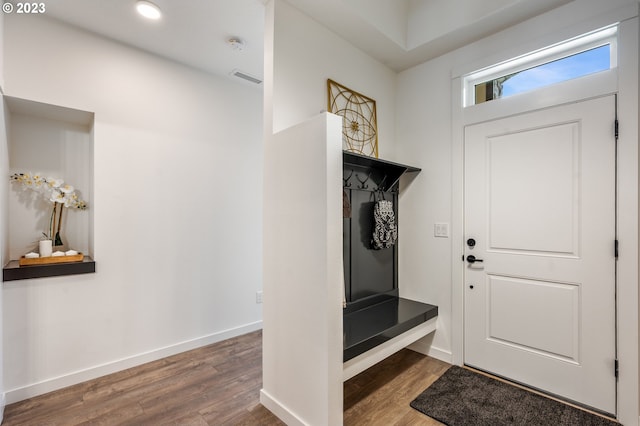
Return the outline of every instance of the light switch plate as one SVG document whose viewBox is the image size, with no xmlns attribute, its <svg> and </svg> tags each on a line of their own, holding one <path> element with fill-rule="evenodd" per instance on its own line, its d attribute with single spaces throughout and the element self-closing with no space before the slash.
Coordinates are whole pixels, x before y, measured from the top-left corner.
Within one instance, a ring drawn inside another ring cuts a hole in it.
<svg viewBox="0 0 640 426">
<path fill-rule="evenodd" d="M 435 237 L 448 238 L 449 236 L 449 224 L 447 223 L 435 223 L 434 226 L 434 235 Z"/>
</svg>

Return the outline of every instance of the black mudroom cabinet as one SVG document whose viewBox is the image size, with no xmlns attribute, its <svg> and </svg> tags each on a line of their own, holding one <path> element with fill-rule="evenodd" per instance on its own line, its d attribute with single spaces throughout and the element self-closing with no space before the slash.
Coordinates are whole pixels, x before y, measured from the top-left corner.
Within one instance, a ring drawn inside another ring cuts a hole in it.
<svg viewBox="0 0 640 426">
<path fill-rule="evenodd" d="M 420 173 L 418 168 L 344 151 L 343 156 L 343 247 L 345 294 L 345 304 L 343 319 L 343 360 L 347 361 L 437 316 L 438 308 L 432 305 L 401 298 L 398 285 L 398 242 L 389 247 L 376 250 L 372 242 L 375 224 L 374 209 L 377 201 L 387 200 L 392 202 L 395 216 L 395 224 L 398 229 L 398 201 L 400 177 L 406 173 Z"/>
</svg>

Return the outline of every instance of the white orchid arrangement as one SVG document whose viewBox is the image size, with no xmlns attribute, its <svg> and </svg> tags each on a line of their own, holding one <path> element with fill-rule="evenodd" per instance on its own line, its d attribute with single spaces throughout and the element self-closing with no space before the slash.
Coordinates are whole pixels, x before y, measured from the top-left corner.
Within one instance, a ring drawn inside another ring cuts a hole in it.
<svg viewBox="0 0 640 426">
<path fill-rule="evenodd" d="M 85 201 L 81 200 L 76 193 L 74 187 L 68 184 L 64 184 L 64 180 L 50 177 L 44 177 L 38 173 L 15 173 L 10 176 L 10 181 L 21 185 L 24 190 L 32 190 L 41 194 L 45 199 L 53 204 L 50 219 L 48 233 L 43 233 L 48 239 L 52 239 L 54 245 L 64 245 L 60 235 L 61 229 L 63 212 L 65 207 L 81 210 L 87 209 L 87 205 Z"/>
</svg>

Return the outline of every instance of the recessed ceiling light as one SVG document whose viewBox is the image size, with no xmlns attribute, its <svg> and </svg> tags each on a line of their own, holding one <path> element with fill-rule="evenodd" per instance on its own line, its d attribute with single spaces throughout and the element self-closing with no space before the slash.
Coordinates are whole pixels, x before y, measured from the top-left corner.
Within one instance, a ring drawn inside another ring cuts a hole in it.
<svg viewBox="0 0 640 426">
<path fill-rule="evenodd" d="M 138 0 L 136 3 L 136 9 L 139 14 L 148 19 L 157 20 L 161 18 L 162 14 L 160 8 L 152 2 L 144 0 Z"/>
</svg>

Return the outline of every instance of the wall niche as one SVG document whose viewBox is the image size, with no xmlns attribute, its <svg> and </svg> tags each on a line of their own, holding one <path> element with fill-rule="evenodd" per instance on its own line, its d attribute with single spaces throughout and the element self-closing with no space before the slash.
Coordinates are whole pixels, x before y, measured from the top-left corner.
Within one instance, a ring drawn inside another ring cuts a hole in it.
<svg viewBox="0 0 640 426">
<path fill-rule="evenodd" d="M 29 266 L 20 266 L 18 260 L 28 252 L 37 251 L 38 242 L 49 227 L 53 203 L 16 183 L 9 183 L 9 176 L 4 177 L 9 187 L 7 204 L 9 225 L 8 242 L 9 263 L 3 267 L 3 281 L 82 273 L 95 272 L 95 263 L 93 259 L 93 149 L 94 113 L 7 96 L 4 96 L 9 157 L 9 173 L 38 173 L 45 177 L 60 179 L 73 186 L 78 197 L 87 202 L 88 208 L 84 210 L 65 208 L 62 218 L 61 236 L 64 250 L 72 249 L 84 254 L 84 261 L 80 262 Z"/>
</svg>

